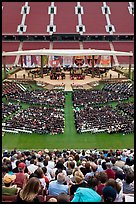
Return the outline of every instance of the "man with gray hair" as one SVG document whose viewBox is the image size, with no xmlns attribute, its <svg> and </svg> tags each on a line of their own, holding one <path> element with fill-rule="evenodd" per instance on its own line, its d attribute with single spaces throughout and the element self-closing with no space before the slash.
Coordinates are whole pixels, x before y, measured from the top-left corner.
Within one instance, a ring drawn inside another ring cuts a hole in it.
<svg viewBox="0 0 136 204">
<path fill-rule="evenodd" d="M 49 195 L 59 195 L 60 193 L 64 193 L 68 194 L 68 188 L 69 188 L 67 184 L 64 184 L 66 180 L 66 176 L 62 173 L 58 173 L 57 178 L 57 180 L 51 181 L 49 184 L 49 186 L 48 191 Z"/>
</svg>

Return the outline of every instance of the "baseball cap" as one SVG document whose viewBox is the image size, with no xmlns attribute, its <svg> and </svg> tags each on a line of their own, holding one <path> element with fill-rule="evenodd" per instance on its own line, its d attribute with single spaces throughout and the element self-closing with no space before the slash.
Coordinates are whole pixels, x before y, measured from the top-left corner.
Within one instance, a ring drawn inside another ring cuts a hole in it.
<svg viewBox="0 0 136 204">
<path fill-rule="evenodd" d="M 26 164 L 22 162 L 20 164 L 19 162 L 18 168 L 23 169 L 26 167 Z"/>
<path fill-rule="evenodd" d="M 105 201 L 112 201 L 113 202 L 116 198 L 116 190 L 111 186 L 105 186 L 102 191 L 103 196 Z"/>
<path fill-rule="evenodd" d="M 7 173 L 7 175 L 6 173 L 3 179 L 4 184 L 5 183 L 9 183 L 15 180 L 16 179 L 16 175 L 12 175 Z"/>
</svg>

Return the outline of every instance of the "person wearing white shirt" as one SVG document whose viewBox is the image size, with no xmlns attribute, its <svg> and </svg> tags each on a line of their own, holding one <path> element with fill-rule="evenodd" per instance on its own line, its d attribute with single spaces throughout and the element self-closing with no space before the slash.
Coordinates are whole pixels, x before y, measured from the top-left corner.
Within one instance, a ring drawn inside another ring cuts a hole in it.
<svg viewBox="0 0 136 204">
<path fill-rule="evenodd" d="M 33 163 L 35 163 L 34 159 L 31 159 L 30 161 L 30 165 L 26 168 L 28 168 L 28 171 L 30 174 L 35 172 L 35 170 L 39 167 Z"/>
</svg>

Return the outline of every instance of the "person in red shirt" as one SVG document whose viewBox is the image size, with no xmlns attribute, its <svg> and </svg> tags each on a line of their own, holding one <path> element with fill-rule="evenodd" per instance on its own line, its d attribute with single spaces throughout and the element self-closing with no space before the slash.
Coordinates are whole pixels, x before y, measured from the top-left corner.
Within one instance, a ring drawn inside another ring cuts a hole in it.
<svg viewBox="0 0 136 204">
<path fill-rule="evenodd" d="M 14 174 L 16 175 L 16 178 L 14 182 L 14 184 L 18 185 L 16 186 L 22 188 L 24 185 L 24 183 L 25 185 L 28 179 L 27 175 L 25 174 L 27 173 L 24 173 L 26 166 L 26 164 L 22 162 L 18 164 L 18 168 L 19 172 Z"/>
<path fill-rule="evenodd" d="M 46 175 L 47 172 L 47 168 L 46 167 L 42 167 L 42 169 L 44 173 L 43 178 L 45 179 L 47 190 L 49 185 L 49 180 Z"/>
<path fill-rule="evenodd" d="M 112 163 L 108 162 L 106 164 L 107 169 L 104 171 L 107 173 L 108 179 L 112 178 L 115 179 L 115 171 L 112 170 Z"/>
<path fill-rule="evenodd" d="M 103 172 L 99 172 L 96 176 L 97 180 L 98 178 L 99 183 L 97 187 L 97 193 L 100 195 L 102 195 L 102 190 L 105 186 L 105 184 L 108 179 L 107 172 L 106 174 L 103 170 Z"/>
</svg>

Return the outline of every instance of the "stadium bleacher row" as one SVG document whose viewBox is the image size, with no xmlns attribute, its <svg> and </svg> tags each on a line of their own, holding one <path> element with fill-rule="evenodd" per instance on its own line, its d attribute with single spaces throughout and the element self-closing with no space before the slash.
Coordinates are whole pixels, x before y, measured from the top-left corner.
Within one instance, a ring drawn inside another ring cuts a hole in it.
<svg viewBox="0 0 136 204">
<path fill-rule="evenodd" d="M 134 5 L 127 2 L 111 2 L 103 3 L 105 2 L 92 2 L 90 6 L 90 2 L 62 2 L 64 3 L 58 2 L 25 2 L 27 3 L 19 2 L 2 2 L 2 34 L 19 34 L 18 27 L 19 25 L 26 26 L 26 31 L 23 31 L 23 34 L 49 34 L 47 27 L 52 24 L 57 27 L 53 33 L 80 33 L 81 31 L 78 32 L 76 26 L 82 27 L 84 24 L 85 28 L 84 34 L 104 34 L 108 33 L 106 30 L 105 26 L 113 25 L 115 29 L 114 33 L 118 34 L 122 33 L 127 34 L 134 34 L 134 18 L 133 14 L 134 10 Z M 103 9 L 105 9 L 106 7 L 109 12 L 103 13 Z M 23 10 L 25 6 L 27 10 Z M 38 14 L 40 10 L 40 15 Z M 107 18 L 106 14 L 109 16 Z M 22 17 L 25 16 L 25 19 Z M 14 10 L 16 7 L 16 11 Z M 109 18 L 109 20 L 106 19 Z"/>
</svg>

